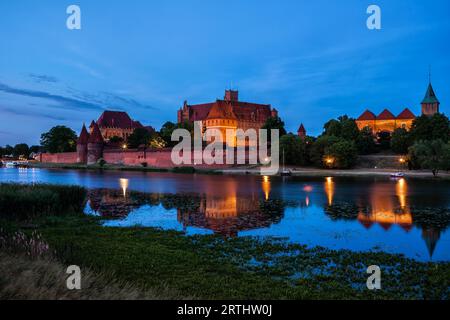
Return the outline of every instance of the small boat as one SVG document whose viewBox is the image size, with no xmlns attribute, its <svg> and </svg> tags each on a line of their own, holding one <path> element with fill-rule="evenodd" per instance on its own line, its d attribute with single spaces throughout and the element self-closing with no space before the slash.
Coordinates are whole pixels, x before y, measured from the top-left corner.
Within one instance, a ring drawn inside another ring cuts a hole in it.
<svg viewBox="0 0 450 320">
<path fill-rule="evenodd" d="M 283 167 L 280 173 L 281 176 L 290 176 L 292 175 L 292 171 L 288 169 L 285 168 L 285 158 L 284 149 L 283 152 Z"/>
<path fill-rule="evenodd" d="M 405 176 L 405 174 L 401 172 L 397 172 L 395 173 L 391 173 L 390 176 L 392 178 L 404 178 Z"/>
<path fill-rule="evenodd" d="M 10 168 L 17 167 L 19 165 L 18 162 L 14 161 L 10 162 L 6 162 L 5 164 L 5 167 Z"/>
</svg>

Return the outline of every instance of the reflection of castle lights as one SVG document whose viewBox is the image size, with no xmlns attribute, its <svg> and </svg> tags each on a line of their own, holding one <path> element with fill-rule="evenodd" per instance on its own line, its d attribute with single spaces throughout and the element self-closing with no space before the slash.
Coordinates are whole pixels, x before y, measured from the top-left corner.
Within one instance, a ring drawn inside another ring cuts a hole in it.
<svg viewBox="0 0 450 320">
<path fill-rule="evenodd" d="M 268 200 L 269 198 L 271 187 L 270 179 L 269 176 L 263 176 L 262 188 L 265 195 L 265 199 Z"/>
<path fill-rule="evenodd" d="M 404 209 L 406 206 L 407 187 L 407 184 L 405 179 L 403 178 L 399 180 L 398 181 L 396 185 L 396 195 L 398 196 L 401 208 Z"/>
<path fill-rule="evenodd" d="M 333 178 L 331 177 L 327 177 L 326 180 L 325 187 L 325 191 L 327 195 L 328 203 L 330 206 L 333 204 L 334 190 L 334 185 Z"/>
<path fill-rule="evenodd" d="M 309 196 L 306 196 L 305 203 L 307 207 L 309 206 L 310 202 Z"/>
<path fill-rule="evenodd" d="M 121 187 L 123 192 L 123 196 L 126 197 L 126 193 L 129 186 L 129 179 L 121 178 L 120 180 L 119 178 L 120 186 Z"/>
</svg>

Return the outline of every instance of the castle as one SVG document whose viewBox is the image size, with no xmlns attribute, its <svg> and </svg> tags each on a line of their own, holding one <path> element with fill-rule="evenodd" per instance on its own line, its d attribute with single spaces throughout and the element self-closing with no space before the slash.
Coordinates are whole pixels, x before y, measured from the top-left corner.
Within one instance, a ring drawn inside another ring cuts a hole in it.
<svg viewBox="0 0 450 320">
<path fill-rule="evenodd" d="M 185 101 L 183 107 L 178 110 L 178 123 L 200 121 L 203 132 L 208 129 L 215 129 L 220 131 L 225 140 L 227 130 L 232 130 L 235 134 L 237 129 L 247 130 L 252 129 L 259 130 L 270 117 L 278 117 L 278 111 L 269 104 L 261 104 L 245 102 L 239 100 L 239 95 L 238 91 L 230 90 L 226 90 L 225 95 L 223 100 L 218 99 L 214 102 L 200 104 L 190 105 Z M 236 146 L 236 140 L 230 146 Z"/>
<path fill-rule="evenodd" d="M 109 141 L 113 137 L 118 137 L 126 141 L 129 135 L 131 135 L 136 128 L 145 128 L 139 121 L 135 121 L 131 119 L 129 115 L 125 112 L 115 111 L 104 111 L 101 115 L 96 122 L 92 121 L 90 127 L 90 132 L 92 133 L 94 129 L 94 123 L 97 124 L 99 129 L 102 136 L 105 141 Z"/>
<path fill-rule="evenodd" d="M 364 128 L 369 127 L 373 133 L 387 132 L 391 133 L 398 128 L 403 128 L 407 130 L 411 128 L 413 122 L 416 117 L 407 107 L 400 114 L 396 116 L 387 109 L 383 110 L 378 116 L 369 110 L 366 110 L 356 121 L 357 126 L 361 130 Z M 436 96 L 433 87 L 430 81 L 425 96 L 421 103 L 423 115 L 431 116 L 439 112 L 440 103 Z"/>
</svg>

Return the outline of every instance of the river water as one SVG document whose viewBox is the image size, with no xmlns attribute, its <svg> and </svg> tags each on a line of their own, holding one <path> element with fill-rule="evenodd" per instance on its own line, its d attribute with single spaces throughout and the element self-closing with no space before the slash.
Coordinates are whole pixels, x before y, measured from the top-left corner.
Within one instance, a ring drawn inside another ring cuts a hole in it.
<svg viewBox="0 0 450 320">
<path fill-rule="evenodd" d="M 450 234 L 449 230 L 450 202 L 450 181 L 410 179 L 392 180 L 388 178 L 322 178 L 209 175 L 131 172 L 66 170 L 25 168 L 0 168 L 0 182 L 76 184 L 98 191 L 91 194 L 86 210 L 87 214 L 101 215 L 110 218 L 113 211 L 115 219 L 105 219 L 104 227 L 123 227 L 136 225 L 183 231 L 187 234 L 217 234 L 228 237 L 254 236 L 263 237 L 283 237 L 293 242 L 314 246 L 318 245 L 333 249 L 348 249 L 356 251 L 378 250 L 402 254 L 421 261 L 450 261 Z M 175 194 L 195 198 L 195 205 L 189 209 L 166 205 L 164 201 L 128 206 L 131 190 L 158 195 Z M 262 213 L 261 204 L 270 204 L 270 212 Z"/>
</svg>

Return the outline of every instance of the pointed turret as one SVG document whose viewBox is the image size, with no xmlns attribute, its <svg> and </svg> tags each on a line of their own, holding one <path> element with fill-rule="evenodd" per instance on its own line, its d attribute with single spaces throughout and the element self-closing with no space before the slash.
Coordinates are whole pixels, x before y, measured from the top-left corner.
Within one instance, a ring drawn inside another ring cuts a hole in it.
<svg viewBox="0 0 450 320">
<path fill-rule="evenodd" d="M 81 129 L 80 135 L 77 141 L 77 148 L 76 146 L 77 152 L 77 162 L 79 163 L 86 164 L 87 162 L 87 146 L 90 136 L 87 130 L 85 125 L 83 123 L 82 131 Z"/>
<path fill-rule="evenodd" d="M 91 126 L 92 126 L 91 130 L 92 130 L 88 140 L 88 143 L 104 143 L 104 141 L 97 123 L 93 122 L 92 122 Z"/>
<path fill-rule="evenodd" d="M 427 89 L 425 96 L 421 104 L 422 104 L 422 114 L 425 115 L 431 116 L 437 113 L 439 113 L 439 107 L 440 103 L 436 96 L 436 95 L 432 86 L 431 82 L 430 82 Z"/>
<path fill-rule="evenodd" d="M 78 139 L 77 141 L 77 145 L 78 144 L 86 145 L 88 143 L 89 137 L 90 136 L 86 128 L 85 124 L 84 123 Z"/>
<path fill-rule="evenodd" d="M 306 137 L 306 130 L 303 124 L 301 124 L 297 132 L 299 137 L 303 139 Z"/>
<path fill-rule="evenodd" d="M 104 141 L 100 131 L 99 127 L 96 122 L 93 121 L 91 125 L 91 133 L 88 140 L 87 151 L 87 163 L 88 165 L 97 163 L 97 162 L 101 157 L 102 159 L 103 153 Z"/>
</svg>

